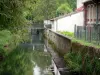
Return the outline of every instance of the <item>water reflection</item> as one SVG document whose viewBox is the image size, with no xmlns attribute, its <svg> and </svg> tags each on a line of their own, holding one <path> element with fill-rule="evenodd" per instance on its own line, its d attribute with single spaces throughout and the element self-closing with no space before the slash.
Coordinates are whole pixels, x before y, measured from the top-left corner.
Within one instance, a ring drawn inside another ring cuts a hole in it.
<svg viewBox="0 0 100 75">
<path fill-rule="evenodd" d="M 42 41 L 39 37 L 41 36 L 34 35 L 34 36 L 32 35 L 33 38 L 31 43 L 22 44 L 19 46 L 14 50 L 6 57 L 5 58 L 1 63 L 0 61 L 0 75 L 52 75 L 52 72 L 48 70 L 51 64 L 51 57 L 47 51 L 44 44 L 43 39 Z"/>
<path fill-rule="evenodd" d="M 15 49 L 12 53 L 9 53 L 11 54 L 7 56 L 9 57 L 5 57 L 7 58 L 1 63 L 0 68 L 0 75 L 52 75 L 52 73 L 47 69 L 50 67 L 51 63 L 51 58 L 49 54 L 46 50 L 44 45 L 36 45 L 35 44 L 34 49 L 33 51 L 33 47 L 29 46 L 29 48 L 19 48 Z"/>
<path fill-rule="evenodd" d="M 19 47 L 17 48 L 6 57 L 5 56 L 5 60 L 0 63 L 0 75 L 28 75 L 28 74 L 32 75 L 32 69 L 35 65 L 32 64 L 30 60 L 30 56 L 31 52 L 29 51 L 27 51 Z"/>
<path fill-rule="evenodd" d="M 51 57 L 49 53 L 48 53 L 44 44 L 43 35 L 42 37 L 43 31 L 44 30 L 36 30 L 32 31 L 32 42 L 33 46 L 32 49 L 33 47 L 33 52 L 31 56 L 31 59 L 34 63 L 35 67 L 33 68 L 34 74 L 35 75 L 52 75 L 52 72 L 48 70 L 51 64 Z M 38 32 L 38 33 L 37 34 L 37 32 Z"/>
<path fill-rule="evenodd" d="M 41 75 L 40 70 L 40 68 L 36 65 L 34 69 L 33 67 L 34 73 L 34 75 Z"/>
<path fill-rule="evenodd" d="M 49 75 L 48 67 L 49 68 L 51 64 L 51 57 L 45 48 L 45 46 L 43 45 L 35 45 L 33 50 L 34 50 L 32 54 L 32 58 L 31 58 L 33 62 L 34 60 L 35 65 L 34 63 L 35 66 L 34 71 L 34 75 Z M 39 74 L 36 73 L 37 71 L 38 73 Z M 52 75 L 52 73 L 50 74 Z M 40 47 L 40 48 L 39 49 L 39 47 Z"/>
</svg>

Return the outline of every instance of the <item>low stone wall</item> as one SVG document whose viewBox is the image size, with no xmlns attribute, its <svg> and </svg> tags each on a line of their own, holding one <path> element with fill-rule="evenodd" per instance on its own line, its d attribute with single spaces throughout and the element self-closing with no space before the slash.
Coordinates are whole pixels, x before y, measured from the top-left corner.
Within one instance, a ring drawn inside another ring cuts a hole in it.
<svg viewBox="0 0 100 75">
<path fill-rule="evenodd" d="M 79 43 L 73 42 L 71 40 L 71 38 L 70 38 L 58 33 L 48 29 L 45 29 L 45 33 L 46 37 L 50 40 L 56 45 L 58 52 L 63 53 L 61 54 L 65 54 L 70 51 L 73 51 L 80 52 L 78 51 L 82 52 L 83 56 L 84 55 L 87 53 L 91 55 L 89 56 L 95 56 L 95 55 L 99 57 L 100 57 L 100 49 L 99 48 L 95 48 L 90 46 L 86 46 Z"/>
<path fill-rule="evenodd" d="M 45 33 L 46 37 L 50 40 L 56 45 L 58 52 L 63 53 L 61 54 L 66 54 L 71 48 L 71 39 L 60 34 L 52 31 L 53 30 L 45 29 Z"/>
</svg>

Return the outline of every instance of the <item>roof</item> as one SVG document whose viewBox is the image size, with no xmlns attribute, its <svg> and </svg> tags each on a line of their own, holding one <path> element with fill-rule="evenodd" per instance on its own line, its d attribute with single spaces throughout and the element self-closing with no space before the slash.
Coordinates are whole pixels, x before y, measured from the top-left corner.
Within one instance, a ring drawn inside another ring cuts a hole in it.
<svg viewBox="0 0 100 75">
<path fill-rule="evenodd" d="M 50 21 L 52 21 L 60 19 L 65 17 L 70 16 L 77 13 L 82 12 L 80 11 L 76 11 L 68 14 L 62 15 L 61 16 L 50 19 Z"/>
<path fill-rule="evenodd" d="M 76 9 L 77 12 L 82 11 L 84 10 L 84 6 L 80 6 L 82 7 Z"/>
<path fill-rule="evenodd" d="M 93 2 L 91 3 L 100 3 L 100 1 L 98 0 L 86 0 L 88 1 L 83 1 L 83 5 L 85 3 Z"/>
</svg>

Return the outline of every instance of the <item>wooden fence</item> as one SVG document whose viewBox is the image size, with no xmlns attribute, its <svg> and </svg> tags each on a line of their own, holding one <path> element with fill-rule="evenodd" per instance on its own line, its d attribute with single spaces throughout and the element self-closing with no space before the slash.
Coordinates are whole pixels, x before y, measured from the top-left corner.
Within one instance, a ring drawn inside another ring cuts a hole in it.
<svg viewBox="0 0 100 75">
<path fill-rule="evenodd" d="M 95 26 L 97 25 L 93 26 L 85 26 L 87 27 L 81 26 L 76 26 L 75 24 L 75 27 L 74 36 L 79 39 L 83 40 L 94 43 L 95 44 L 96 44 L 100 45 L 100 26 L 99 25 Z"/>
</svg>

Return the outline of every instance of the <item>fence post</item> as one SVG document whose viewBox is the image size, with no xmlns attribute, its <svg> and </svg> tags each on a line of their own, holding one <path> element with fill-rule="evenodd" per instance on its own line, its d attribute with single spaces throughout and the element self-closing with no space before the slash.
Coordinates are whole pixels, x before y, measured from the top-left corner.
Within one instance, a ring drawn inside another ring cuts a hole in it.
<svg viewBox="0 0 100 75">
<path fill-rule="evenodd" d="M 84 27 L 85 33 L 84 37 L 85 35 L 85 42 L 86 40 L 86 26 Z"/>
<path fill-rule="evenodd" d="M 100 44 L 100 26 L 98 26 L 98 44 Z"/>
<path fill-rule="evenodd" d="M 76 24 L 74 27 L 74 37 L 77 38 L 77 33 Z"/>
</svg>

